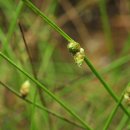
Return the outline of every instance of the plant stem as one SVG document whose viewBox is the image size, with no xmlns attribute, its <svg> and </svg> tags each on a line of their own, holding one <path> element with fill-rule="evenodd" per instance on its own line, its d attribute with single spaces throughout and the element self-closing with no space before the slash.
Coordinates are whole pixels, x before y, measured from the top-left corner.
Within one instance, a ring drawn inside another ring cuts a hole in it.
<svg viewBox="0 0 130 130">
<path fill-rule="evenodd" d="M 125 93 L 126 89 L 130 84 L 130 82 L 126 87 L 122 93 L 120 98 L 117 104 L 116 105 L 116 106 L 113 110 L 106 123 L 105 124 L 104 129 L 102 130 L 107 130 L 112 120 L 118 109 L 118 108 L 122 101 L 124 96 L 124 91 Z"/>
<path fill-rule="evenodd" d="M 48 109 L 47 108 L 33 102 L 28 99 L 24 98 L 16 91 L 5 84 L 1 81 L 0 82 L 1 86 L 2 85 L 10 91 L 15 95 L 21 99 L 32 105 L 33 105 L 38 108 L 42 110 L 47 112 L 48 113 L 49 113 L 54 116 L 69 123 L 80 128 L 85 129 L 83 126 L 81 126 L 78 124 L 65 118 L 66 117 L 61 116 L 54 112 Z"/>
<path fill-rule="evenodd" d="M 61 29 L 53 22 L 46 16 L 37 8 L 34 6 L 36 5 L 34 5 L 28 0 L 21 0 L 30 8 L 38 15 L 46 22 L 59 33 L 67 40 L 70 41 L 68 42 L 75 41 Z"/>
<path fill-rule="evenodd" d="M 1 58 L 2 57 L 7 61 L 13 66 L 21 72 L 31 80 L 35 83 L 41 88 L 51 97 L 58 103 L 67 111 L 69 112 L 67 113 L 69 113 L 79 121 L 86 129 L 87 130 L 93 130 L 88 126 L 89 125 L 85 123 L 87 122 L 85 122 L 72 110 L 65 104 L 62 102 L 64 101 L 62 101 L 50 91 L 42 84 L 34 78 L 29 74 L 15 64 L 14 62 L 1 52 L 0 53 Z"/>
<path fill-rule="evenodd" d="M 101 76 L 94 67 L 90 61 L 86 56 L 84 60 L 91 70 L 99 80 L 108 92 L 113 98 L 116 102 L 119 102 L 119 100 L 110 87 Z M 127 115 L 129 118 L 130 114 L 129 113 L 121 103 L 119 103 L 119 104 L 122 109 Z"/>
</svg>

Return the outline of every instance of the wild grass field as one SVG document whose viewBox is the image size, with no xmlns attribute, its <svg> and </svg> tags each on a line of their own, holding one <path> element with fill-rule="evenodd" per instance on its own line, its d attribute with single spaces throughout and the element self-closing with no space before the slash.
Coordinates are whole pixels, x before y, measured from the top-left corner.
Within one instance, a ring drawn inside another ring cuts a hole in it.
<svg viewBox="0 0 130 130">
<path fill-rule="evenodd" d="M 129 0 L 46 0 L 0 0 L 0 130 L 130 130 L 130 46 L 130 22 L 130 4 Z"/>
</svg>

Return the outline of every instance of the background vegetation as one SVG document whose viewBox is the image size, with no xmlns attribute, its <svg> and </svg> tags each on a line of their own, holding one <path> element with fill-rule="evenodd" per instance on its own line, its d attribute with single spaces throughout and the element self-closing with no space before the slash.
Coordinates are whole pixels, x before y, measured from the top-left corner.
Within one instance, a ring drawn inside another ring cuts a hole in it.
<svg viewBox="0 0 130 130">
<path fill-rule="evenodd" d="M 120 105 L 122 99 L 122 94 L 130 80 L 130 37 L 129 32 L 130 26 L 129 22 L 130 18 L 129 13 L 130 2 L 127 0 L 75 0 L 34 0 L 30 1 L 36 6 L 30 6 L 31 4 L 26 0 L 0 0 L 0 49 L 2 53 L 0 53 L 0 130 L 44 130 L 78 130 L 82 129 L 103 130 L 130 130 L 129 119 L 129 108 L 126 104 Z M 82 67 L 78 67 L 74 62 L 73 57 L 69 52 L 67 48 L 67 44 L 72 39 L 76 41 L 85 49 L 85 53 L 89 59 L 89 60 L 85 60 L 87 64 L 83 63 Z M 20 94 L 20 88 L 26 81 L 30 81 L 30 91 L 27 98 L 22 98 Z M 66 32 L 57 32 L 57 29 L 54 23 Z M 37 7 L 42 12 L 42 16 L 37 10 Z M 95 70 L 91 66 L 91 62 L 93 63 Z M 17 69 L 22 68 L 22 73 Z M 101 73 L 101 79 L 100 77 L 97 72 Z"/>
</svg>

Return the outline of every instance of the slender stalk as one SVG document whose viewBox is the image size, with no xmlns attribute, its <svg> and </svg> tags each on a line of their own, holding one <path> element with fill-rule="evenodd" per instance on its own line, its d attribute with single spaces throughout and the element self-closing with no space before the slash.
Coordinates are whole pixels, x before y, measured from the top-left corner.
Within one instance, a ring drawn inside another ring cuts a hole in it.
<svg viewBox="0 0 130 130">
<path fill-rule="evenodd" d="M 36 5 L 34 5 L 28 0 L 21 0 L 30 8 L 38 15 L 46 22 L 59 33 L 67 40 L 70 41 L 68 42 L 75 41 L 61 29 L 53 22 L 46 16 L 37 8 L 34 6 Z"/>
<path fill-rule="evenodd" d="M 101 76 L 94 67 L 90 61 L 86 56 L 84 60 L 91 70 L 99 80 L 102 84 L 104 87 L 113 98 L 116 102 L 116 103 L 120 101 L 119 100 L 110 87 Z M 119 103 L 119 104 L 122 109 L 127 115 L 129 118 L 130 114 L 129 113 L 121 103 Z"/>
<path fill-rule="evenodd" d="M 23 39 L 27 54 L 28 54 L 29 59 L 31 66 L 31 70 L 32 68 L 33 75 L 36 80 L 38 80 L 36 71 L 35 70 L 35 69 L 31 55 L 29 49 L 25 38 L 23 29 L 21 24 L 19 22 L 19 26 L 21 33 Z M 43 105 L 43 106 L 47 107 L 47 104 L 43 95 L 42 96 L 42 92 L 40 88 L 39 88 L 35 90 L 34 99 L 33 98 L 34 103 L 36 102 L 37 92 L 38 90 L 40 98 L 40 99 Z M 31 121 L 32 119 L 31 124 L 31 130 L 33 130 L 33 119 L 35 111 L 35 105 L 33 105 L 32 109 L 32 113 L 31 116 L 32 114 Z M 49 121 L 50 123 L 50 119 L 49 117 Z"/>
<path fill-rule="evenodd" d="M 21 22 L 18 23 L 21 33 L 24 43 L 26 50 L 29 60 L 31 67 L 34 77 L 35 79 L 37 77 L 36 74 L 35 68 L 33 64 L 33 62 L 29 49 L 25 38 L 23 29 L 21 24 L 19 23 Z"/>
<path fill-rule="evenodd" d="M 82 126 L 81 126 L 78 124 L 72 121 L 71 121 L 68 119 L 60 115 L 59 115 L 56 113 L 48 109 L 47 108 L 33 102 L 28 99 L 24 98 L 16 91 L 5 84 L 1 81 L 0 82 L 1 86 L 2 85 L 10 91 L 15 95 L 26 102 L 32 105 L 33 105 L 38 108 L 42 110 L 47 112 L 48 113 L 49 113 L 54 116 L 68 123 L 73 125 L 82 129 L 86 129 Z"/>
<path fill-rule="evenodd" d="M 41 88 L 51 97 L 58 103 L 67 111 L 69 112 L 67 113 L 69 113 L 74 117 L 88 130 L 93 130 L 88 126 L 89 125 L 85 123 L 87 122 L 85 122 L 72 110 L 65 104 L 64 103 L 63 101 L 62 101 L 50 91 L 42 84 L 34 78 L 29 74 L 23 70 L 23 69 L 19 67 L 9 58 L 1 52 L 0 53 L 1 58 L 2 57 L 7 61 L 18 70 L 21 72 L 31 80 L 35 83 Z"/>
<path fill-rule="evenodd" d="M 130 84 L 130 82 L 126 87 L 122 93 L 120 98 L 117 104 L 116 105 L 116 106 L 113 110 L 106 123 L 105 124 L 104 129 L 102 130 L 107 130 L 111 122 L 114 117 L 114 116 L 116 113 L 118 109 L 120 104 L 121 104 L 122 101 L 124 96 L 124 91 L 125 93 L 126 89 Z"/>
</svg>

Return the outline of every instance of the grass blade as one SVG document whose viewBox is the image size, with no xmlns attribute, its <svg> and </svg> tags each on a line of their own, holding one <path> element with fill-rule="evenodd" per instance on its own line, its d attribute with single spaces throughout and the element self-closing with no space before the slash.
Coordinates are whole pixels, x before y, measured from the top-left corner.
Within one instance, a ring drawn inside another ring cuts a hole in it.
<svg viewBox="0 0 130 130">
<path fill-rule="evenodd" d="M 57 97 L 50 91 L 42 84 L 34 78 L 29 74 L 22 69 L 17 66 L 14 62 L 1 52 L 0 53 L 1 58 L 2 57 L 12 65 L 26 76 L 35 83 L 38 85 L 36 86 L 38 86 L 44 90 L 51 98 L 52 96 L 52 100 L 53 99 L 58 103 L 67 111 L 69 111 L 67 112 L 71 114 L 69 115 L 71 115 L 77 119 L 87 130 L 93 130 L 88 126 L 89 125 L 85 123 L 87 122 L 85 122 L 72 110 Z"/>
<path fill-rule="evenodd" d="M 37 8 L 34 6 L 36 5 L 34 5 L 28 0 L 21 0 L 30 8 L 38 15 L 47 23 L 58 32 L 67 40 L 70 42 L 74 40 L 69 36 L 61 29 L 53 22 L 46 16 Z"/>
<path fill-rule="evenodd" d="M 2 82 L 0 80 L 0 84 L 2 85 L 10 91 L 15 95 L 21 99 L 32 105 L 33 105 L 38 108 L 42 110 L 47 112 L 48 113 L 49 113 L 54 116 L 69 123 L 80 128 L 85 129 L 85 128 L 76 123 L 69 120 L 62 116 L 61 116 L 54 112 L 48 109 L 47 108 L 33 102 L 28 99 L 24 98 L 22 98 L 20 94 L 18 92 L 6 85 Z"/>
<path fill-rule="evenodd" d="M 96 70 L 90 61 L 86 56 L 85 59 L 84 59 L 86 63 L 89 67 L 91 70 L 99 80 L 108 92 L 113 98 L 116 102 L 116 103 L 120 101 L 119 100 L 110 87 L 101 76 Z M 122 109 L 126 114 L 129 118 L 130 115 L 129 112 L 126 110 L 124 106 L 120 103 L 121 104 L 119 104 Z"/>
</svg>

